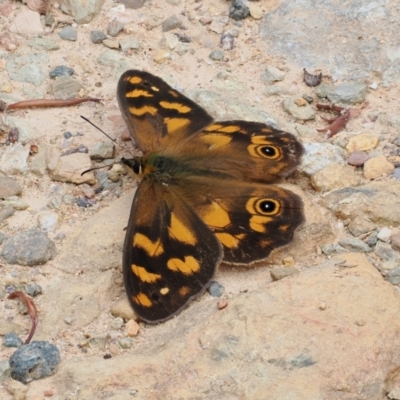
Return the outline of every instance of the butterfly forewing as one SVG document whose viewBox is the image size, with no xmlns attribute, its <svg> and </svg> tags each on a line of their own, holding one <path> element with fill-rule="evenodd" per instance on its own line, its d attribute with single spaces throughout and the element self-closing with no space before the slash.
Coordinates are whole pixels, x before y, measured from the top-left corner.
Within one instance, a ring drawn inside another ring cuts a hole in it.
<svg viewBox="0 0 400 400">
<path fill-rule="evenodd" d="M 171 190 L 148 178 L 144 178 L 137 189 L 127 230 L 124 248 L 123 266 L 125 287 L 132 307 L 141 319 L 153 323 L 163 321 L 173 316 L 204 291 L 212 278 L 218 265 L 222 258 L 222 249 L 218 240 L 190 207 Z"/>
<path fill-rule="evenodd" d="M 117 97 L 120 109 L 135 142 L 144 153 L 160 149 L 187 139 L 207 126 L 213 121 L 212 117 L 203 109 L 194 102 L 174 89 L 161 79 L 149 73 L 135 70 L 125 72 L 120 78 L 117 89 Z"/>
</svg>

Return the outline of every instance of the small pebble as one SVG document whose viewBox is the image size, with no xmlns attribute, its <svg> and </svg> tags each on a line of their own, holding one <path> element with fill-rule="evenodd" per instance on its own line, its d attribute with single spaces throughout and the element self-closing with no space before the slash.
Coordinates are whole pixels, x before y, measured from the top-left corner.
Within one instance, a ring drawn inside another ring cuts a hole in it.
<svg viewBox="0 0 400 400">
<path fill-rule="evenodd" d="M 363 253 L 372 251 L 372 248 L 365 243 L 363 241 L 356 238 L 343 238 L 339 240 L 339 245 L 350 251 Z"/>
<path fill-rule="evenodd" d="M 229 17 L 237 21 L 242 20 L 246 18 L 250 15 L 250 11 L 249 9 L 243 0 L 233 0 L 232 4 L 229 9 Z"/>
<path fill-rule="evenodd" d="M 95 31 L 91 31 L 91 39 L 94 44 L 101 44 L 107 37 L 102 31 L 94 30 Z"/>
<path fill-rule="evenodd" d="M 377 244 L 378 239 L 377 237 L 378 233 L 377 231 L 373 231 L 364 241 L 368 246 L 373 247 Z"/>
<path fill-rule="evenodd" d="M 400 233 L 398 233 L 391 236 L 391 242 L 392 248 L 398 251 L 400 251 Z"/>
<path fill-rule="evenodd" d="M 270 274 L 273 280 L 273 281 L 277 281 L 289 276 L 300 273 L 299 272 L 299 270 L 293 267 L 278 267 L 271 269 Z"/>
<path fill-rule="evenodd" d="M 386 272 L 386 277 L 389 281 L 391 283 L 395 285 L 400 284 L 400 267 L 398 267 Z"/>
<path fill-rule="evenodd" d="M 221 61 L 224 57 L 224 51 L 217 49 L 215 50 L 214 50 L 209 54 L 209 58 L 216 61 Z"/>
<path fill-rule="evenodd" d="M 162 30 L 163 32 L 167 32 L 178 28 L 182 28 L 183 27 L 183 23 L 182 22 L 179 18 L 175 16 L 172 16 L 163 21 L 162 26 Z"/>
<path fill-rule="evenodd" d="M 228 303 L 226 300 L 220 300 L 219 302 L 218 300 L 217 306 L 218 310 L 221 310 L 227 307 Z"/>
<path fill-rule="evenodd" d="M 42 294 L 42 287 L 39 285 L 33 282 L 26 285 L 25 286 L 25 291 L 29 296 L 34 297 L 39 296 L 37 295 Z"/>
<path fill-rule="evenodd" d="M 52 69 L 49 73 L 50 78 L 55 78 L 61 76 L 72 76 L 74 73 L 74 69 L 63 65 L 59 65 Z"/>
<path fill-rule="evenodd" d="M 72 323 L 72 318 L 68 317 L 66 317 L 65 319 L 64 317 L 64 321 L 67 325 L 71 325 Z"/>
<path fill-rule="evenodd" d="M 3 338 L 3 346 L 6 347 L 13 347 L 17 348 L 21 346 L 22 346 L 23 342 L 15 332 L 11 332 L 6 334 L 5 334 Z"/>
<path fill-rule="evenodd" d="M 347 161 L 348 164 L 354 166 L 361 167 L 369 158 L 368 154 L 362 151 L 355 151 L 351 153 L 348 158 Z"/>
<path fill-rule="evenodd" d="M 123 30 L 124 26 L 124 24 L 117 18 L 113 18 L 108 25 L 107 30 L 107 32 L 110 36 L 115 37 Z"/>
<path fill-rule="evenodd" d="M 65 26 L 59 33 L 60 38 L 64 40 L 72 41 L 76 41 L 77 39 L 77 30 L 71 26 Z"/>
<path fill-rule="evenodd" d="M 392 233 L 392 230 L 386 227 L 383 227 L 379 232 L 377 238 L 382 241 L 387 243 L 390 242 L 391 237 Z"/>
<path fill-rule="evenodd" d="M 111 323 L 111 327 L 114 329 L 121 329 L 124 324 L 124 322 L 122 318 L 118 317 L 116 318 L 114 318 Z"/>
<path fill-rule="evenodd" d="M 111 314 L 115 317 L 120 317 L 124 319 L 125 320 L 134 320 L 138 319 L 132 308 L 127 298 L 125 297 L 116 302 L 111 308 Z"/>
<path fill-rule="evenodd" d="M 129 337 L 125 337 L 118 339 L 118 344 L 120 345 L 122 349 L 128 349 L 132 347 L 133 342 L 131 338 Z"/>
<path fill-rule="evenodd" d="M 286 267 L 292 267 L 295 263 L 294 257 L 290 256 L 286 257 L 282 260 L 283 265 Z"/>
<path fill-rule="evenodd" d="M 137 322 L 136 321 L 131 319 L 125 324 L 125 328 L 124 332 L 126 336 L 130 337 L 134 337 L 137 336 L 138 333 L 140 328 Z"/>
<path fill-rule="evenodd" d="M 212 297 L 220 297 L 225 291 L 225 287 L 216 281 L 212 281 L 208 289 L 208 291 Z"/>
</svg>

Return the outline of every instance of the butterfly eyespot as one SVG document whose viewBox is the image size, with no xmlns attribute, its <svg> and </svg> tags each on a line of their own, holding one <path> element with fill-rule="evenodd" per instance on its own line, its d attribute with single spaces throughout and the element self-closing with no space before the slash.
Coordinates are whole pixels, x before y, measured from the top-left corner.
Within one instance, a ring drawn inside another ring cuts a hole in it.
<svg viewBox="0 0 400 400">
<path fill-rule="evenodd" d="M 277 153 L 276 148 L 269 146 L 262 146 L 260 149 L 260 150 L 265 156 L 273 158 Z"/>
<path fill-rule="evenodd" d="M 270 200 L 261 200 L 258 205 L 263 214 L 270 214 L 275 212 L 277 208 L 277 202 Z"/>
<path fill-rule="evenodd" d="M 252 215 L 271 216 L 279 214 L 281 210 L 281 206 L 280 202 L 274 199 L 264 198 L 251 198 L 246 205 L 246 208 Z"/>
<path fill-rule="evenodd" d="M 247 147 L 247 148 L 250 154 L 254 157 L 261 158 L 265 158 L 273 160 L 277 160 L 277 159 L 281 158 L 281 152 L 279 148 L 275 146 L 258 144 L 252 144 Z"/>
</svg>

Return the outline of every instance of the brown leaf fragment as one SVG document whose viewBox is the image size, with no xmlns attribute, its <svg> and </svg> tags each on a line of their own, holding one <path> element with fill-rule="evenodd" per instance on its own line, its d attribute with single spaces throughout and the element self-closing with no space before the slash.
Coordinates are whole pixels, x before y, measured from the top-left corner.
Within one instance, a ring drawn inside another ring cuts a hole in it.
<svg viewBox="0 0 400 400">
<path fill-rule="evenodd" d="M 337 134 L 340 131 L 345 127 L 350 118 L 350 112 L 348 109 L 347 111 L 338 117 L 334 119 L 332 123 L 325 128 L 319 129 L 316 130 L 319 132 L 328 132 L 328 136 L 326 137 L 330 138 Z"/>
<path fill-rule="evenodd" d="M 311 73 L 307 72 L 305 68 L 303 69 L 304 73 L 303 79 L 307 86 L 311 87 L 315 87 L 321 84 L 322 78 L 322 73 L 321 73 L 317 75 L 309 74 Z"/>
<path fill-rule="evenodd" d="M 55 99 L 37 99 L 21 101 L 16 103 L 9 104 L 6 108 L 6 110 L 22 109 L 25 108 L 37 107 L 41 108 L 46 107 L 59 107 L 75 105 L 90 101 L 96 102 L 100 102 L 100 99 L 87 97 L 85 98 L 76 98 L 63 100 Z"/>
<path fill-rule="evenodd" d="M 29 344 L 35 332 L 38 322 L 38 312 L 35 304 L 34 301 L 23 292 L 19 291 L 15 291 L 10 294 L 9 293 L 8 299 L 20 298 L 26 306 L 31 319 L 31 326 L 28 337 L 27 338 L 25 342 L 25 344 Z"/>
</svg>

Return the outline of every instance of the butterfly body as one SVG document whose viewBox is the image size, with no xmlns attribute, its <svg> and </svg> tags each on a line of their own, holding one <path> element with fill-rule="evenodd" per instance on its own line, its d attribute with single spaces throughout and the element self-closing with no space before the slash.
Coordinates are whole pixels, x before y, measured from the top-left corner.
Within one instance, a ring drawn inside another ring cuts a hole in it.
<svg viewBox="0 0 400 400">
<path fill-rule="evenodd" d="M 291 242 L 295 229 L 303 222 L 302 201 L 297 195 L 272 183 L 293 171 L 300 161 L 304 149 L 294 136 L 257 122 L 239 121 L 214 122 L 205 110 L 154 75 L 141 71 L 132 70 L 124 73 L 120 79 L 117 92 L 120 108 L 136 144 L 143 152 L 144 156 L 122 161 L 141 178 L 133 203 L 124 246 L 123 266 L 125 287 L 132 306 L 141 319 L 151 323 L 165 321 L 179 312 L 206 289 L 221 261 L 236 264 L 248 264 L 265 259 L 274 248 Z"/>
</svg>

